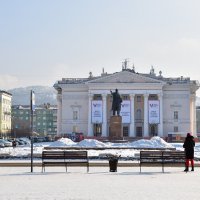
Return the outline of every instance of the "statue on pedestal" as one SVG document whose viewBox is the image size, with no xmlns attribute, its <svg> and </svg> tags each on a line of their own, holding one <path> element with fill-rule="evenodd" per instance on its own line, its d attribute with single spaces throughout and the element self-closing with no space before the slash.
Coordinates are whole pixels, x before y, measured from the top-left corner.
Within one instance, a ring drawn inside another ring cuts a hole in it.
<svg viewBox="0 0 200 200">
<path fill-rule="evenodd" d="M 115 116 L 117 110 L 117 115 L 119 116 L 121 108 L 122 98 L 121 99 L 119 92 L 118 94 L 118 89 L 116 89 L 115 92 L 112 92 L 110 89 L 111 94 L 113 97 L 112 106 L 113 116 Z"/>
</svg>

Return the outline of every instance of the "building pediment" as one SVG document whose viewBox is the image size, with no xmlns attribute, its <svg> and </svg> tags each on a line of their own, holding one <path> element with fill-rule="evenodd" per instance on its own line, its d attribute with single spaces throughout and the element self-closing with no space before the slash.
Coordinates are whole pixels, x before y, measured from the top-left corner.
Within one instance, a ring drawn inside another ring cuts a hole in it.
<svg viewBox="0 0 200 200">
<path fill-rule="evenodd" d="M 87 83 L 120 83 L 164 83 L 164 82 L 153 78 L 147 77 L 143 75 L 127 71 L 122 71 L 113 74 L 102 77 L 100 77 L 94 80 L 88 81 Z"/>
</svg>

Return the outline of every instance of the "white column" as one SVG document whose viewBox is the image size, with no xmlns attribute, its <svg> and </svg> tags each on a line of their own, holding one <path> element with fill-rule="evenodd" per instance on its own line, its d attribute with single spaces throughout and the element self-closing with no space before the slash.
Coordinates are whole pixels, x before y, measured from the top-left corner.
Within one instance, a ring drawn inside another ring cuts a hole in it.
<svg viewBox="0 0 200 200">
<path fill-rule="evenodd" d="M 191 122 L 190 120 L 191 126 L 191 134 L 192 132 L 193 136 L 196 136 L 196 101 L 195 103 L 196 99 L 196 96 L 195 95 L 191 95 L 190 98 L 191 103 L 190 101 L 191 107 L 190 106 L 191 110 L 190 113 L 191 111 Z"/>
<path fill-rule="evenodd" d="M 62 94 L 58 92 L 57 97 L 58 108 L 57 111 L 57 136 L 60 136 L 62 131 Z"/>
<path fill-rule="evenodd" d="M 89 94 L 88 110 L 88 136 L 94 136 L 93 131 L 93 126 L 91 118 L 91 113 L 92 115 L 91 111 L 92 113 L 91 108 L 91 107 L 93 96 L 92 94 Z"/>
<path fill-rule="evenodd" d="M 148 98 L 149 94 L 144 94 L 144 135 L 142 136 L 147 137 L 149 137 L 149 131 L 148 116 Z"/>
<path fill-rule="evenodd" d="M 136 137 L 135 130 L 135 111 L 134 104 L 135 94 L 130 94 L 131 106 L 131 117 L 130 128 L 130 132 L 129 137 Z"/>
<path fill-rule="evenodd" d="M 163 137 L 164 136 L 163 131 L 163 95 L 161 92 L 159 95 L 158 93 L 158 97 L 160 102 L 160 124 L 158 126 L 158 136 Z"/>
<path fill-rule="evenodd" d="M 102 94 L 103 100 L 103 116 L 102 131 L 102 137 L 107 137 L 107 94 Z"/>
<path fill-rule="evenodd" d="M 197 132 L 196 119 L 196 95 L 194 95 L 193 102 L 193 106 L 194 114 L 193 119 L 194 117 L 193 131 L 193 136 L 196 137 L 197 136 Z"/>
</svg>

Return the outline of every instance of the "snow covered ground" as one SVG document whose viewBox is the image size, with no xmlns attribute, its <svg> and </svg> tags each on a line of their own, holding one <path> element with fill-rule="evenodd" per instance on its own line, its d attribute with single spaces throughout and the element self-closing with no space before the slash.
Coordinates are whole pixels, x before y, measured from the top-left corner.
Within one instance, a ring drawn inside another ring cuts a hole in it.
<svg viewBox="0 0 200 200">
<path fill-rule="evenodd" d="M 45 147 L 80 147 L 95 148 L 93 147 L 99 148 L 97 147 L 104 148 L 114 148 L 116 149 L 94 150 L 88 150 L 88 154 L 92 157 L 96 157 L 107 154 L 117 154 L 122 156 L 120 157 L 130 158 L 128 157 L 134 158 L 132 157 L 138 156 L 138 154 L 140 150 L 138 149 L 147 148 L 175 148 L 178 150 L 182 150 L 183 152 L 183 144 L 181 143 L 168 143 L 159 137 L 154 137 L 150 140 L 148 140 L 142 139 L 137 141 L 126 143 L 111 143 L 109 142 L 105 143 L 92 139 L 87 139 L 83 140 L 80 142 L 76 143 L 71 140 L 67 138 L 61 138 L 60 140 L 53 142 L 39 143 L 35 143 L 34 146 L 34 155 L 41 155 L 42 151 Z M 8 155 L 12 157 L 21 157 L 21 158 L 25 157 L 30 156 L 30 146 L 24 146 L 22 147 L 16 147 L 14 150 L 11 146 L 11 148 L 1 148 L 0 151 L 0 156 L 4 155 Z M 200 159 L 200 143 L 196 143 L 195 152 L 195 158 L 196 158 Z M 125 147 L 129 148 L 131 149 L 121 149 Z"/>
<path fill-rule="evenodd" d="M 139 167 L 118 167 L 118 172 L 109 172 L 109 167 L 91 167 L 88 174 L 85 167 L 69 167 L 66 174 L 64 167 L 47 167 L 45 173 L 41 173 L 41 167 L 34 167 L 33 173 L 30 172 L 30 167 L 0 167 L 0 199 L 3 200 L 85 200 L 119 200 L 123 199 L 130 200 L 136 199 L 143 200 L 181 200 L 196 200 L 200 198 L 199 188 L 200 178 L 200 168 L 196 167 L 194 172 L 183 173 L 183 167 L 165 167 L 165 173 L 162 173 L 161 167 L 142 167 L 142 173 L 139 173 Z M 181 143 L 177 144 L 178 143 L 171 144 L 167 143 L 158 137 L 155 137 L 150 140 L 141 140 L 130 143 L 103 143 L 96 140 L 84 140 L 78 143 L 75 143 L 69 139 L 63 138 L 58 141 L 49 143 L 42 143 L 34 144 L 34 154 L 40 154 L 45 146 L 60 147 L 68 146 L 75 147 L 118 147 L 118 149 L 96 150 L 89 150 L 89 156 L 97 156 L 106 153 L 118 154 L 127 157 L 132 157 L 140 152 L 139 148 L 169 148 L 174 147 L 179 150 L 183 150 Z M 7 148 L 0 148 L 0 155 L 6 154 L 15 157 L 19 157 L 28 156 L 30 153 L 30 146 L 23 146 L 25 147 Z M 195 157 L 200 158 L 200 144 L 197 142 L 195 149 Z M 16 159 L 8 159 L 8 162 L 20 162 Z M 137 149 L 122 149 L 122 147 L 134 147 Z M 21 161 L 24 162 L 23 158 Z"/>
<path fill-rule="evenodd" d="M 200 177 L 200 169 L 198 168 L 193 172 L 189 172 L 187 173 L 183 172 L 183 168 L 175 167 L 171 168 L 167 167 L 164 174 L 161 171 L 161 167 L 144 167 L 140 175 L 138 167 L 124 168 L 122 167 L 118 168 L 118 172 L 108 172 L 108 168 L 100 167 L 92 167 L 88 174 L 85 167 L 73 167 L 69 168 L 69 172 L 65 173 L 63 167 L 58 168 L 51 167 L 47 168 L 45 173 L 41 173 L 41 168 L 34 168 L 34 173 L 30 173 L 30 168 L 20 168 L 11 167 L 13 168 L 2 167 L 0 170 L 0 186 L 1 184 L 0 197 L 1 200 L 76 200 L 120 200 L 124 199 L 129 200 L 170 200 L 198 200 L 200 197 L 199 189 Z"/>
</svg>

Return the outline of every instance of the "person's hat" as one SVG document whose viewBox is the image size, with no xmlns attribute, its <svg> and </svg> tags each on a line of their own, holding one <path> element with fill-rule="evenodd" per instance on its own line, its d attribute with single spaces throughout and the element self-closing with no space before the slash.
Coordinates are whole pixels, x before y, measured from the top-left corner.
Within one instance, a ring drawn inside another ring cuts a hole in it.
<svg viewBox="0 0 200 200">
<path fill-rule="evenodd" d="M 192 134 L 191 133 L 187 133 L 187 137 L 192 136 Z"/>
</svg>

